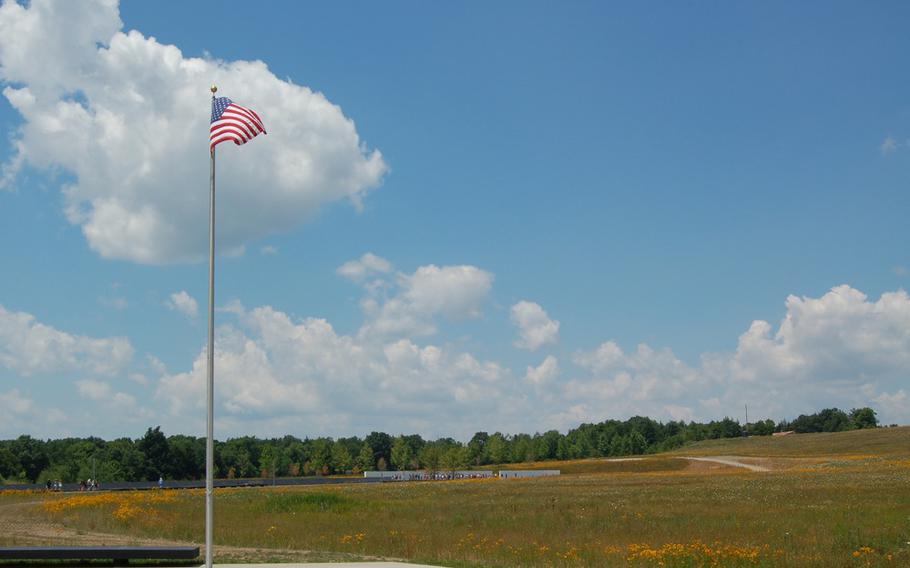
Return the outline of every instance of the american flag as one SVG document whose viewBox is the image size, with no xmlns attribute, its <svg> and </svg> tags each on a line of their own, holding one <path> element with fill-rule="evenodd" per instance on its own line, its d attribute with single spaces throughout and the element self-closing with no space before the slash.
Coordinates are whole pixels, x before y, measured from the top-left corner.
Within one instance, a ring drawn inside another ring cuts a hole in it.
<svg viewBox="0 0 910 568">
<path fill-rule="evenodd" d="M 267 134 L 260 118 L 254 111 L 236 104 L 226 97 L 213 98 L 210 134 L 210 150 L 214 150 L 215 146 L 222 142 L 231 141 L 238 145 L 244 144 L 260 133 Z"/>
</svg>

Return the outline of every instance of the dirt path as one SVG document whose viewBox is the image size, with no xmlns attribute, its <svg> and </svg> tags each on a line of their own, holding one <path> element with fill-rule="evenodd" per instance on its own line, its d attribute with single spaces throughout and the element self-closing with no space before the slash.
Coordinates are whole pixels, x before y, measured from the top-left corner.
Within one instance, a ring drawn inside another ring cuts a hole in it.
<svg viewBox="0 0 910 568">
<path fill-rule="evenodd" d="M 127 535 L 78 530 L 59 524 L 33 518 L 26 513 L 35 505 L 40 505 L 41 501 L 28 501 L 0 506 L 0 546 L 200 546 L 200 556 L 205 554 L 204 547 L 197 543 L 174 540 L 144 538 Z M 331 552 L 226 546 L 216 545 L 213 550 L 216 557 L 237 562 L 248 562 L 268 560 L 275 562 L 399 561 L 395 559 L 338 552 Z"/>
<path fill-rule="evenodd" d="M 765 472 L 772 471 L 768 467 L 746 463 L 738 460 L 743 459 L 736 456 L 722 456 L 700 457 L 693 457 L 683 456 L 684 459 L 697 461 L 717 463 L 734 467 L 744 468 L 745 469 L 756 472 Z"/>
</svg>

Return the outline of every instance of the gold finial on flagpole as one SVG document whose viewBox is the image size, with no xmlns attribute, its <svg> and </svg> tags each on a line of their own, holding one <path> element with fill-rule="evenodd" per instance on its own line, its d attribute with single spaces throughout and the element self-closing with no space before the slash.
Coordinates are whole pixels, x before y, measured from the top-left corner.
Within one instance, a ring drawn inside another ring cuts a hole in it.
<svg viewBox="0 0 910 568">
<path fill-rule="evenodd" d="M 214 97 L 218 89 L 216 85 L 213 84 L 210 89 L 211 92 L 213 97 Z"/>
</svg>

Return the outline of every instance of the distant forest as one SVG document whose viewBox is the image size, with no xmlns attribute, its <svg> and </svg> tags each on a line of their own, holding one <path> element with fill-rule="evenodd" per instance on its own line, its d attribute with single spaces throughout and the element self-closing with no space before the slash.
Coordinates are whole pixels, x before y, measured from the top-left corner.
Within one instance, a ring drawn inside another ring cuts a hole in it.
<svg viewBox="0 0 910 568">
<path fill-rule="evenodd" d="M 857 408 L 847 412 L 833 408 L 787 421 L 764 420 L 744 425 L 730 418 L 704 423 L 673 421 L 663 423 L 639 415 L 624 421 L 609 420 L 595 424 L 583 424 L 564 435 L 554 430 L 542 433 L 506 435 L 498 433 L 477 432 L 466 444 L 447 437 L 429 441 L 418 435 L 391 435 L 375 431 L 364 437 L 302 439 L 292 436 L 267 439 L 246 436 L 215 443 L 216 478 L 246 478 L 325 475 L 361 472 L 365 470 L 404 470 L 408 469 L 451 470 L 496 464 L 649 454 L 674 449 L 699 440 L 770 435 L 778 431 L 830 432 L 879 427 L 875 412 L 870 408 Z M 156 426 L 139 439 L 121 438 L 109 442 L 96 437 L 41 440 L 24 435 L 16 439 L 0 441 L 0 483 L 52 481 L 72 482 L 94 478 L 102 482 L 168 479 L 202 479 L 205 475 L 205 439 L 182 435 L 167 436 Z"/>
</svg>

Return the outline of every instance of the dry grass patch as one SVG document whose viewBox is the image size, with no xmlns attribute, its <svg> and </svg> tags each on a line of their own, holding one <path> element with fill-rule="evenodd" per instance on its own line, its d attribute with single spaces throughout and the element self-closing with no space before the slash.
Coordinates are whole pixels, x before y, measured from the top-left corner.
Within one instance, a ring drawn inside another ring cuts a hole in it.
<svg viewBox="0 0 910 568">
<path fill-rule="evenodd" d="M 216 491 L 216 527 L 217 559 L 400 559 L 454 567 L 753 566 L 910 566 L 910 455 L 905 428 L 772 439 L 718 441 L 684 449 L 680 454 L 752 456 L 751 462 L 772 467 L 772 472 L 756 473 L 724 466 L 694 465 L 676 455 L 651 456 L 640 460 L 587 460 L 526 464 L 536 468 L 559 469 L 568 475 L 524 480 L 475 480 L 310 487 L 248 488 Z M 202 542 L 204 499 L 203 491 L 150 491 L 89 494 L 34 494 L 0 493 L 0 527 L 58 527 L 63 534 L 84 534 L 86 539 L 154 539 L 171 542 Z M 821 453 L 825 443 L 834 451 Z M 761 455 L 763 446 L 776 448 Z"/>
<path fill-rule="evenodd" d="M 719 455 L 752 456 L 757 457 L 786 457 L 799 458 L 841 456 L 880 457 L 899 457 L 910 458 L 910 427 L 895 427 L 832 433 L 798 434 L 776 437 L 770 436 L 709 440 L 695 443 L 662 455 L 714 456 Z"/>
<path fill-rule="evenodd" d="M 910 565 L 910 518 L 910 469 L 906 460 L 877 458 L 848 460 L 834 466 L 760 474 L 728 469 L 707 472 L 687 470 L 598 472 L 528 480 L 482 480 L 337 486 L 329 488 L 269 488 L 218 490 L 216 502 L 216 542 L 222 546 L 274 551 L 277 557 L 301 551 L 337 558 L 395 558 L 448 566 L 893 566 Z M 39 495 L 32 505 L 19 504 L 20 517 L 62 524 L 70 529 L 187 542 L 202 542 L 204 497 L 201 491 L 165 491 L 163 499 L 124 493 L 89 501 L 78 495 Z M 148 511 L 126 518 L 115 513 L 126 505 Z M 641 462 L 612 462 L 627 467 L 651 467 Z"/>
<path fill-rule="evenodd" d="M 500 466 L 485 466 L 495 471 L 504 470 L 540 470 L 553 469 L 560 470 L 562 474 L 603 473 L 634 473 L 679 471 L 688 468 L 688 462 L 684 459 L 672 457 L 656 457 L 612 458 L 596 458 L 576 460 L 566 460 L 522 463 L 516 464 L 504 464 Z"/>
</svg>

